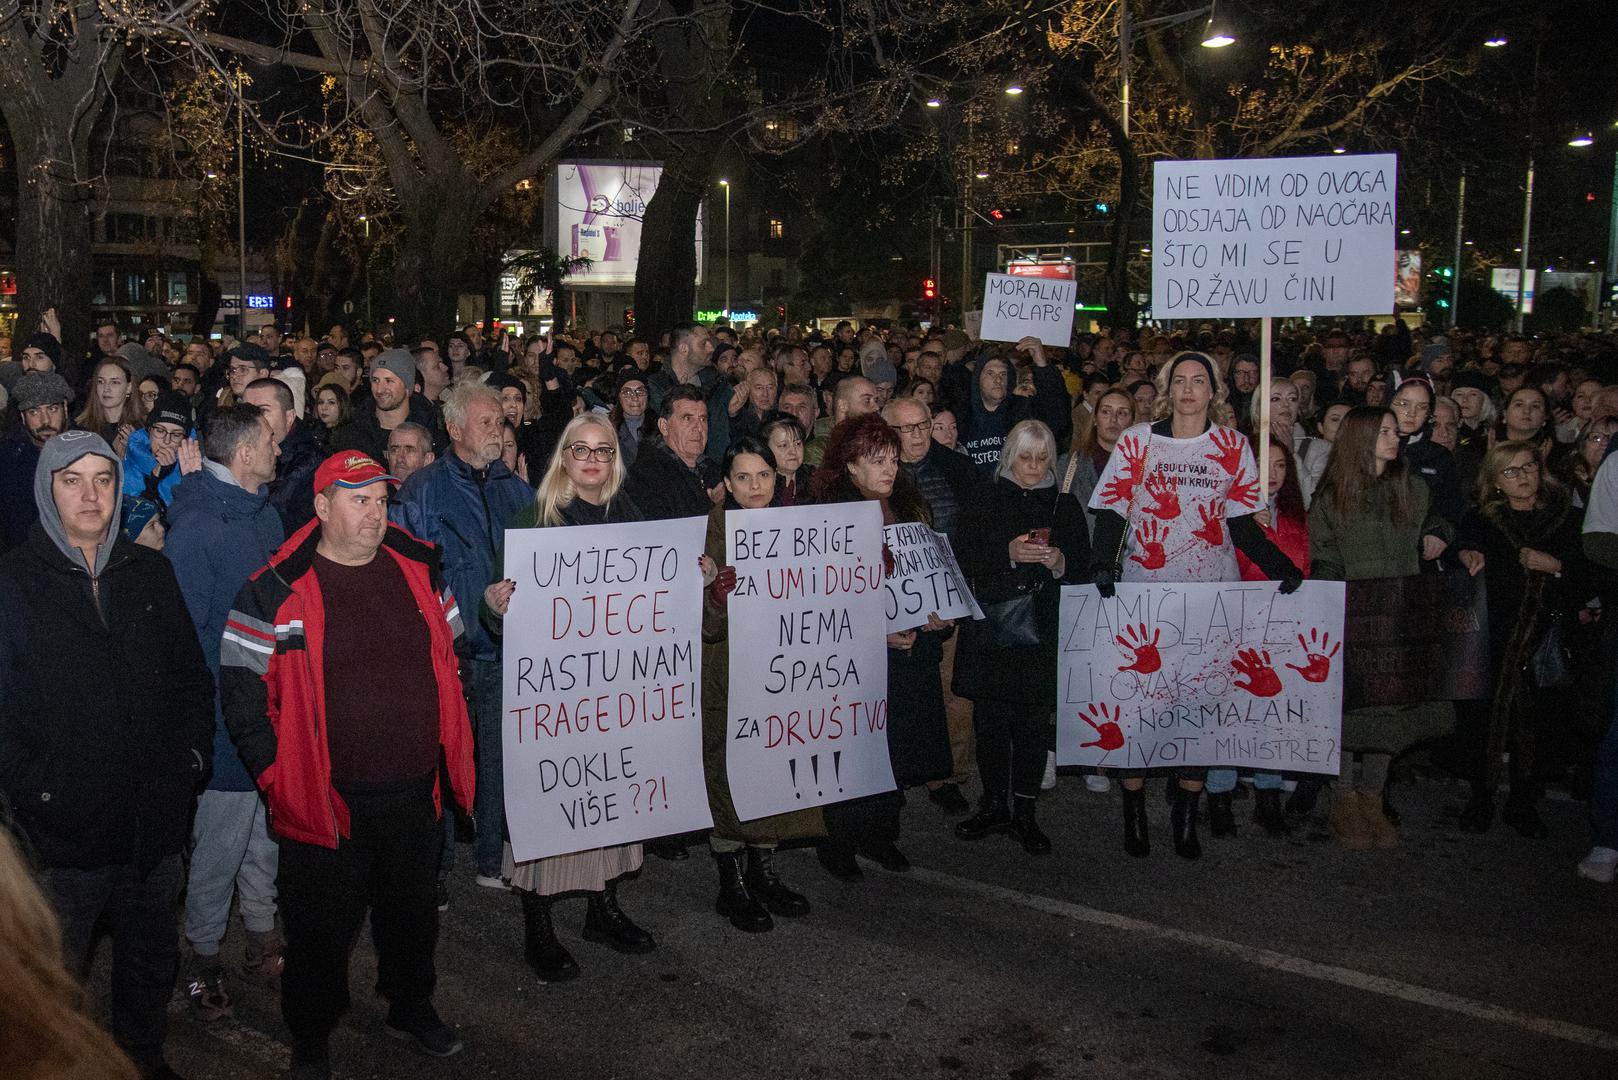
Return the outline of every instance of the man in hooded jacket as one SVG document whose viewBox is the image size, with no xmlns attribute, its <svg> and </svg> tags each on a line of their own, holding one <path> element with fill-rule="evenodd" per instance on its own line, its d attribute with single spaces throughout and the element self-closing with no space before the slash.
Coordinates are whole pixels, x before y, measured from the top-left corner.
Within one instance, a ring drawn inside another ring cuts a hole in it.
<svg viewBox="0 0 1618 1080">
<path fill-rule="evenodd" d="M 181 857 L 197 789 L 206 778 L 213 745 L 213 684 L 171 565 L 160 553 L 131 543 L 120 531 L 121 464 L 106 442 L 92 432 L 68 431 L 45 442 L 35 474 L 35 497 L 41 515 L 23 544 L 0 559 L 0 800 L 9 804 L 62 924 L 64 951 L 81 976 L 88 976 L 95 925 L 104 919 L 113 939 L 111 1026 L 115 1039 L 147 1079 L 175 1076 L 162 1059 L 168 1011 L 179 958 L 173 915 L 182 880 Z"/>
</svg>

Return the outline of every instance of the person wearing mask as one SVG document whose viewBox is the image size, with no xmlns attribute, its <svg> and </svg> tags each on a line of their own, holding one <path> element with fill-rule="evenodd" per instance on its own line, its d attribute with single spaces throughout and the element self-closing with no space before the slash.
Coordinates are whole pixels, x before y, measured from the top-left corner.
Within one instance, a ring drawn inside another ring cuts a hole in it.
<svg viewBox="0 0 1618 1080">
<path fill-rule="evenodd" d="M 286 942 L 280 1009 L 293 1038 L 292 1076 L 330 1078 L 329 1037 L 349 1004 L 349 954 L 368 912 L 377 956 L 377 990 L 390 1002 L 384 1026 L 434 1056 L 453 1056 L 464 1044 L 432 1006 L 439 918 L 434 886 L 442 841 L 440 818 L 450 794 L 470 814 L 474 787 L 471 735 L 454 650 L 464 631 L 456 600 L 440 574 L 437 551 L 386 520 L 393 479 L 372 459 L 348 450 L 328 457 L 315 472 L 315 519 L 288 539 L 237 595 L 221 643 L 222 696 L 226 725 L 247 770 L 267 799 L 269 825 L 279 844 L 277 886 Z M 441 755 L 450 790 L 440 785 Z"/>
<path fill-rule="evenodd" d="M 1460 817 L 1462 831 L 1485 832 L 1493 821 L 1493 794 L 1499 785 L 1502 753 L 1509 759 L 1510 788 L 1501 819 L 1522 836 L 1539 840 L 1550 834 L 1536 807 L 1544 794 L 1541 775 L 1536 769 L 1553 723 L 1545 708 L 1547 687 L 1537 686 L 1532 674 L 1533 658 L 1557 619 L 1573 614 L 1587 599 L 1589 575 L 1580 546 L 1581 518 L 1566 489 L 1544 470 L 1535 444 L 1507 442 L 1496 445 L 1486 454 L 1480 474 L 1478 506 L 1463 521 L 1456 542 L 1461 563 L 1471 575 L 1485 575 L 1494 691 L 1490 701 L 1458 703 L 1458 730 L 1465 743 L 1472 794 Z"/>
<path fill-rule="evenodd" d="M 559 895 L 584 892 L 588 895 L 583 937 L 628 955 L 655 951 L 657 941 L 628 917 L 617 901 L 618 880 L 641 869 L 645 845 L 632 843 L 516 863 L 509 842 L 503 847 L 503 874 L 520 896 L 524 921 L 524 958 L 541 983 L 554 983 L 578 977 L 579 963 L 557 939 L 551 904 Z M 614 430 L 605 415 L 589 412 L 574 418 L 562 431 L 560 445 L 543 472 L 534 497 L 507 524 L 510 529 L 566 527 L 640 521 L 645 520 L 624 488 L 624 470 L 618 456 Z M 512 579 L 498 578 L 483 590 L 482 620 L 490 633 L 498 637 L 516 585 Z"/>
<path fill-rule="evenodd" d="M 945 779 L 953 770 L 940 676 L 943 638 L 952 632 L 953 623 L 930 612 L 923 627 L 887 634 L 889 708 L 886 734 L 896 789 L 822 806 L 828 836 L 816 848 L 821 865 L 835 878 L 852 881 L 862 876 L 854 855 L 861 854 L 893 873 L 909 870 L 909 861 L 897 846 L 904 787 Z M 822 465 L 815 475 L 815 503 L 877 501 L 885 526 L 907 522 L 930 524 L 928 507 L 899 471 L 900 437 L 880 415 L 869 414 L 835 427 Z"/>
<path fill-rule="evenodd" d="M 645 376 L 637 369 L 629 368 L 617 380 L 613 407 L 610 414 L 625 461 L 625 468 L 632 467 L 642 437 L 648 404 L 648 386 Z"/>
<path fill-rule="evenodd" d="M 497 574 L 504 525 L 533 499 L 529 485 L 510 471 L 501 460 L 504 416 L 498 394 L 477 382 L 459 383 L 444 395 L 443 411 L 451 442 L 448 452 L 404 481 L 388 513 L 392 523 L 437 547 L 442 572 L 451 591 L 458 596 L 477 597 Z M 480 622 L 471 622 L 460 643 L 461 683 L 465 690 L 476 749 L 478 800 L 475 807 L 477 883 L 488 888 L 505 889 L 500 872 L 501 846 L 504 839 L 504 780 L 502 758 L 500 648 Z M 452 869 L 454 854 L 452 823 L 446 814 L 446 839 L 440 879 Z M 445 885 L 440 884 L 440 904 L 447 898 Z"/>
<path fill-rule="evenodd" d="M 712 412 L 701 388 L 682 384 L 669 390 L 663 404 L 663 413 L 656 423 L 657 438 L 642 438 L 633 468 L 629 468 L 624 490 L 648 521 L 693 516 L 706 516 L 724 493 L 718 466 L 706 456 L 705 449 L 711 442 L 707 423 Z"/>
<path fill-rule="evenodd" d="M 1051 721 L 1055 705 L 1060 585 L 1085 582 L 1091 562 L 1091 549 L 1082 506 L 1072 496 L 1061 491 L 1054 472 L 1057 445 L 1049 428 L 1040 421 L 1026 420 L 1012 428 L 1003 442 L 996 474 L 965 509 L 959 527 L 958 560 L 980 604 L 991 605 L 1031 595 L 1034 608 L 1034 640 L 1006 640 L 992 620 L 963 622 L 952 682 L 953 693 L 972 702 L 977 764 L 983 791 L 977 813 L 955 825 L 956 837 L 974 841 L 995 832 L 1009 832 L 1028 854 L 1048 854 L 1052 843 L 1036 822 L 1035 809 L 1055 735 Z"/>
<path fill-rule="evenodd" d="M 72 392 L 65 379 L 55 372 L 29 372 L 18 380 L 12 398 L 21 420 L 21 431 L 0 442 L 0 554 L 20 546 L 39 517 L 34 481 L 41 449 L 49 439 L 70 429 L 69 408 Z"/>
<path fill-rule="evenodd" d="M 69 431 L 45 441 L 36 466 L 35 495 L 40 514 L 23 544 L 0 559 L 0 797 L 37 857 L 40 878 L 61 922 L 63 951 L 74 974 L 88 982 L 98 922 L 112 932 L 111 1028 L 120 1047 L 145 1078 L 173 1078 L 163 1050 L 179 957 L 174 915 L 183 880 L 182 855 L 198 788 L 205 781 L 213 745 L 212 681 L 171 565 L 159 552 L 129 542 L 120 530 L 121 464 L 109 445 L 91 431 Z"/>
<path fill-rule="evenodd" d="M 1392 410 L 1360 405 L 1346 415 L 1308 515 L 1312 577 L 1340 581 L 1414 576 L 1423 562 L 1436 560 L 1454 539 L 1454 527 L 1432 509 L 1429 487 L 1414 478 L 1401 450 L 1398 420 Z M 1398 829 L 1385 810 L 1384 791 L 1393 754 L 1405 746 L 1409 735 L 1377 721 L 1381 714 L 1375 710 L 1349 710 L 1344 716 L 1340 775 L 1330 812 L 1333 831 L 1341 845 L 1350 849 L 1398 845 Z M 1358 780 L 1355 769 L 1356 755 L 1362 760 Z"/>
<path fill-rule="evenodd" d="M 370 376 L 370 400 L 355 408 L 353 419 L 331 435 L 332 451 L 355 451 L 378 460 L 385 456 L 388 434 L 401 423 L 410 421 L 436 433 L 438 426 L 438 416 L 434 407 L 421 396 L 411 393 L 417 378 L 416 361 L 406 350 L 394 348 L 383 351 L 373 360 Z M 435 433 L 435 448 L 439 442 Z"/>
<path fill-rule="evenodd" d="M 726 770 L 726 758 L 729 679 L 728 598 L 736 583 L 735 568 L 725 566 L 725 514 L 732 509 L 755 509 L 775 505 L 777 463 L 766 445 L 754 437 L 745 436 L 733 443 L 722 466 L 727 498 L 710 512 L 703 566 L 708 583 L 703 593 L 702 650 L 703 752 L 708 796 L 714 823 L 708 842 L 720 875 L 716 911 L 745 933 L 771 931 L 774 917 L 798 918 L 809 913 L 809 900 L 781 881 L 772 858 L 781 841 L 820 838 L 826 831 L 820 807 L 741 822 L 736 814 Z"/>
<path fill-rule="evenodd" d="M 1267 499 L 1258 489 L 1258 469 L 1249 443 L 1238 431 L 1211 422 L 1211 408 L 1223 390 L 1216 366 L 1204 353 L 1182 352 L 1159 370 L 1159 412 L 1166 414 L 1154 424 L 1137 424 L 1123 434 L 1099 481 L 1089 506 L 1095 513 L 1095 580 L 1102 597 L 1112 597 L 1114 582 L 1214 582 L 1238 580 L 1237 549 L 1245 553 L 1284 594 L 1294 592 L 1304 579 L 1296 566 L 1265 536 L 1255 516 Z M 1199 858 L 1202 850 L 1196 830 L 1196 812 L 1207 770 L 1186 767 L 1177 771 L 1171 820 L 1176 853 L 1187 859 Z M 1122 776 L 1125 850 L 1138 858 L 1149 854 L 1144 779 L 1140 770 Z M 1216 836 L 1236 831 L 1229 789 L 1209 799 L 1209 818 Z M 1181 487 L 1182 478 L 1197 476 L 1211 463 L 1216 487 Z"/>
<path fill-rule="evenodd" d="M 437 457 L 432 448 L 431 433 L 421 425 L 406 421 L 389 433 L 387 460 L 389 472 L 403 484 L 415 473 L 436 461 Z"/>
<path fill-rule="evenodd" d="M 256 380 L 246 386 L 239 399 L 244 403 L 259 408 L 265 417 L 275 438 L 277 453 L 275 474 L 269 482 L 268 499 L 282 521 L 284 532 L 289 536 L 313 518 L 313 475 L 325 456 L 323 434 L 325 429 L 319 425 L 299 418 L 295 413 L 293 392 L 283 381 L 271 378 Z"/>
<path fill-rule="evenodd" d="M 1010 363 L 1004 359 L 990 358 L 979 363 L 969 411 L 958 416 L 960 445 L 985 477 L 992 477 L 998 467 L 1001 446 L 1007 433 L 1021 420 L 1030 418 L 1042 420 L 1059 438 L 1067 436 L 1071 422 L 1071 402 L 1059 370 L 1049 363 L 1044 347 L 1037 338 L 1030 336 L 1019 341 L 1013 349 L 1027 354 L 1032 362 L 1033 393 L 1029 395 L 1013 394 L 1015 374 Z"/>
<path fill-rule="evenodd" d="M 286 538 L 281 519 L 264 489 L 276 475 L 277 451 L 272 424 L 260 408 L 246 402 L 213 411 L 204 442 L 202 467 L 180 483 L 171 503 L 166 547 L 211 674 L 218 681 L 221 643 L 234 597 L 258 568 L 265 565 Z M 232 1013 L 220 952 L 235 895 L 248 938 L 243 972 L 251 981 L 272 983 L 280 974 L 283 952 L 275 931 L 277 850 L 268 833 L 264 804 L 225 727 L 223 709 L 215 699 L 211 776 L 198 804 L 191 831 L 192 849 L 186 893 L 185 933 L 192 965 L 186 979 L 187 993 L 200 1017 L 207 1022 Z"/>
</svg>

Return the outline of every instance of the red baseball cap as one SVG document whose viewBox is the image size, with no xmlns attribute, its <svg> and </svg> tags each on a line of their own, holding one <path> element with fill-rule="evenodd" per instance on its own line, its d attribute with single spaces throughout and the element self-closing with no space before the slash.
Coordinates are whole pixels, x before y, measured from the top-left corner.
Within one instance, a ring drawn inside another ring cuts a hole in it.
<svg viewBox="0 0 1618 1080">
<path fill-rule="evenodd" d="M 363 488 L 379 481 L 388 482 L 396 487 L 402 482 L 390 475 L 384 467 L 369 456 L 355 451 L 345 451 L 330 455 L 316 470 L 313 486 L 317 494 L 333 485 L 351 489 Z"/>
</svg>

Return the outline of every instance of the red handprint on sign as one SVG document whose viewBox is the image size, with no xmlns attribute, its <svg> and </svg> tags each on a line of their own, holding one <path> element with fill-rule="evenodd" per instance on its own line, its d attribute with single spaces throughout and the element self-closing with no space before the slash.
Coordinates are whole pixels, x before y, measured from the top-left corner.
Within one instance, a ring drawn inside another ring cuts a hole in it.
<svg viewBox="0 0 1618 1080">
<path fill-rule="evenodd" d="M 1134 652 L 1132 663 L 1119 667 L 1119 671 L 1133 670 L 1143 674 L 1151 674 L 1161 669 L 1161 659 L 1157 645 L 1161 636 L 1161 629 L 1155 629 L 1149 639 L 1145 627 L 1142 623 L 1139 627 L 1126 625 L 1123 634 L 1114 638 L 1120 649 Z"/>
<path fill-rule="evenodd" d="M 1205 455 L 1206 459 L 1220 465 L 1229 475 L 1235 475 L 1240 467 L 1243 447 L 1243 438 L 1236 430 L 1215 426 L 1210 437 L 1218 453 Z"/>
<path fill-rule="evenodd" d="M 1098 747 L 1106 752 L 1121 748 L 1124 744 L 1125 740 L 1118 722 L 1121 718 L 1121 711 L 1118 706 L 1113 706 L 1111 716 L 1108 715 L 1108 706 L 1091 704 L 1087 706 L 1088 715 L 1081 713 L 1079 718 L 1089 725 L 1097 734 L 1096 740 L 1081 744 L 1081 748 Z"/>
<path fill-rule="evenodd" d="M 1207 503 L 1198 504 L 1199 515 L 1203 523 L 1202 527 L 1193 531 L 1193 535 L 1201 539 L 1212 547 L 1219 547 L 1223 545 L 1224 537 L 1222 522 L 1223 518 L 1224 504 L 1216 499 Z"/>
<path fill-rule="evenodd" d="M 1159 471 L 1148 478 L 1145 483 L 1146 493 L 1155 501 L 1146 508 L 1147 512 L 1161 519 L 1170 520 L 1179 517 L 1180 507 L 1177 491 L 1178 485 L 1177 479 Z"/>
<path fill-rule="evenodd" d="M 1340 651 L 1341 643 L 1331 644 L 1329 633 L 1323 633 L 1316 629 L 1311 629 L 1308 640 L 1300 633 L 1298 639 L 1305 652 L 1307 663 L 1302 667 L 1289 663 L 1286 666 L 1296 671 L 1307 681 L 1315 683 L 1325 682 L 1330 675 L 1330 661 Z"/>
<path fill-rule="evenodd" d="M 1258 487 L 1256 479 L 1252 481 L 1244 481 L 1244 473 L 1238 473 L 1235 478 L 1227 494 L 1230 501 L 1239 503 L 1250 508 L 1255 508 L 1258 500 Z"/>
<path fill-rule="evenodd" d="M 1234 682 L 1235 688 L 1244 690 L 1258 697 L 1274 697 L 1282 691 L 1283 685 L 1274 670 L 1271 658 L 1267 650 L 1261 654 L 1258 650 L 1249 649 L 1240 651 L 1232 664 L 1234 672 L 1247 678 L 1246 682 L 1238 680 Z"/>
<path fill-rule="evenodd" d="M 1145 459 L 1145 450 L 1134 437 L 1121 439 L 1116 448 L 1116 453 L 1120 455 L 1124 463 L 1113 478 L 1102 490 L 1102 499 L 1107 502 L 1128 502 L 1140 480 Z"/>
<path fill-rule="evenodd" d="M 1156 520 L 1149 520 L 1135 530 L 1135 539 L 1141 553 L 1131 556 L 1131 560 L 1137 562 L 1146 570 L 1159 570 L 1166 564 L 1166 555 L 1163 542 L 1167 537 L 1167 530 L 1162 528 Z"/>
</svg>

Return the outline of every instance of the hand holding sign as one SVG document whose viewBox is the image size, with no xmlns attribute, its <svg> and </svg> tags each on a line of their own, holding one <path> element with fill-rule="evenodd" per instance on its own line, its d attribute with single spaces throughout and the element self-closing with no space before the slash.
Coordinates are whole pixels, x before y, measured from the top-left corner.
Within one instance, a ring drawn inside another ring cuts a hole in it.
<svg viewBox="0 0 1618 1080">
<path fill-rule="evenodd" d="M 1258 697 L 1274 697 L 1282 691 L 1283 686 L 1274 669 L 1270 654 L 1253 649 L 1247 649 L 1239 651 L 1231 665 L 1236 673 L 1246 677 L 1247 681 L 1236 680 L 1233 684 L 1236 689 L 1244 690 Z"/>
<path fill-rule="evenodd" d="M 1298 672 L 1307 681 L 1315 683 L 1324 683 L 1329 676 L 1331 658 L 1335 657 L 1341 648 L 1341 641 L 1332 646 L 1329 633 L 1322 635 L 1318 629 L 1311 629 L 1308 642 L 1300 632 L 1298 640 L 1305 651 L 1307 663 L 1303 668 L 1290 663 L 1286 666 Z"/>
</svg>

